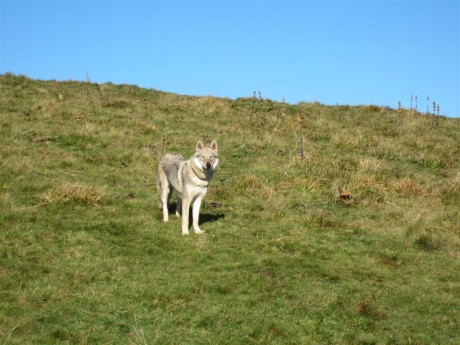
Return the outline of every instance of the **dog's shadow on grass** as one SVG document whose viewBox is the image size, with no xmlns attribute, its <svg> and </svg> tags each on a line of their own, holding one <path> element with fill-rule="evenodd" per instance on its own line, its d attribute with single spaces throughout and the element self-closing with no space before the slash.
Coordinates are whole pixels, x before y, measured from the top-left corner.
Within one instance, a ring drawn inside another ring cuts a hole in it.
<svg viewBox="0 0 460 345">
<path fill-rule="evenodd" d="M 225 218 L 225 215 L 221 213 L 219 214 L 209 214 L 203 213 L 205 214 L 200 214 L 199 221 L 200 224 L 205 224 L 205 223 L 218 221 L 220 219 Z M 192 222 L 192 218 L 190 216 L 189 222 Z"/>
<path fill-rule="evenodd" d="M 211 223 L 219 220 L 223 218 L 225 218 L 225 214 L 221 213 L 216 214 L 212 213 L 200 213 L 199 218 L 199 224 Z M 173 202 L 169 205 L 168 206 L 168 210 L 170 215 L 174 215 L 176 211 L 176 207 L 177 203 Z M 189 217 L 189 224 L 192 224 L 193 218 L 191 209 L 190 208 Z M 214 208 L 219 207 L 215 205 L 214 204 L 214 203 L 210 203 L 207 207 Z"/>
</svg>

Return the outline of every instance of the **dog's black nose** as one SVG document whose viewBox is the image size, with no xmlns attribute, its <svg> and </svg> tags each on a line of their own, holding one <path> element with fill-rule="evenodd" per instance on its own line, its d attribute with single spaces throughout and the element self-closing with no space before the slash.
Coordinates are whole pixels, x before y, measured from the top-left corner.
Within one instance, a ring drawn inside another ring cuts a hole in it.
<svg viewBox="0 0 460 345">
<path fill-rule="evenodd" d="M 211 165 L 211 163 L 209 162 L 206 163 L 206 168 L 209 169 L 210 169 Z"/>
</svg>

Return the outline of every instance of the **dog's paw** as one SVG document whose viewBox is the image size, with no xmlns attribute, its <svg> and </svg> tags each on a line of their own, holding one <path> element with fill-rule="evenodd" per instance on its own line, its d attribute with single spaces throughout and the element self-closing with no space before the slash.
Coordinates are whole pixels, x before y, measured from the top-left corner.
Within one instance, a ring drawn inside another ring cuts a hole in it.
<svg viewBox="0 0 460 345">
<path fill-rule="evenodd" d="M 188 236 L 189 235 L 189 231 L 184 232 L 186 231 L 182 231 L 182 235 L 184 236 Z"/>
<path fill-rule="evenodd" d="M 202 235 L 206 233 L 200 229 L 195 229 L 195 233 L 199 235 Z"/>
</svg>

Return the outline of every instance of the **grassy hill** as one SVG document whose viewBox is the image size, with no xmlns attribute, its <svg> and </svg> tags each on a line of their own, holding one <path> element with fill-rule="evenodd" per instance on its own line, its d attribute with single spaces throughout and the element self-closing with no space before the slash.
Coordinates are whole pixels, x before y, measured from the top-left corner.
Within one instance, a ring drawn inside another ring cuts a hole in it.
<svg viewBox="0 0 460 345">
<path fill-rule="evenodd" d="M 318 103 L 286 104 L 251 98 L 229 99 L 184 96 L 125 85 L 43 81 L 7 74 L 0 76 L 1 95 L 0 106 L 0 340 L 4 344 L 460 344 L 460 120 L 374 106 L 325 106 Z M 181 237 L 179 218 L 163 224 L 155 182 L 155 163 L 163 150 L 192 155 L 197 139 L 217 140 L 221 162 L 202 208 L 201 227 L 207 235 Z"/>
</svg>

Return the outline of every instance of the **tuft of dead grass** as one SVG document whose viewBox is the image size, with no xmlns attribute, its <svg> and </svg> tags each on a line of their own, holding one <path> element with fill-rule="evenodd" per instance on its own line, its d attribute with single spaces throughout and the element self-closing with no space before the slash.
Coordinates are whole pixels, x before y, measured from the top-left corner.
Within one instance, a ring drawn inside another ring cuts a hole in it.
<svg viewBox="0 0 460 345">
<path fill-rule="evenodd" d="M 392 187 L 396 192 L 405 196 L 418 198 L 427 197 L 430 193 L 429 189 L 423 186 L 413 179 L 405 177 L 406 178 L 399 179 L 392 183 Z"/>
<path fill-rule="evenodd" d="M 386 319 L 387 317 L 386 313 L 380 309 L 376 303 L 376 302 L 371 299 L 367 298 L 364 299 L 358 303 L 357 308 L 357 313 L 362 316 L 374 319 L 381 320 Z"/>
<path fill-rule="evenodd" d="M 373 175 L 368 174 L 368 175 L 358 173 L 351 176 L 349 185 L 353 188 L 350 188 L 354 190 L 361 193 L 366 194 L 370 192 L 377 193 L 383 197 L 388 193 L 388 188 L 384 180 L 382 180 L 379 176 Z"/>
<path fill-rule="evenodd" d="M 94 187 L 80 184 L 65 184 L 57 188 L 51 189 L 41 195 L 40 200 L 40 205 L 46 205 L 55 203 L 60 202 L 69 203 L 79 205 L 90 205 L 98 207 L 104 195 L 105 194 Z"/>
<path fill-rule="evenodd" d="M 331 138 L 333 143 L 337 146 L 342 146 L 346 148 L 353 149 L 358 149 L 367 150 L 373 147 L 376 147 L 379 143 L 379 139 L 373 136 L 369 136 L 361 133 L 360 132 L 356 133 L 346 132 L 348 133 L 339 132 L 334 134 L 333 134 Z"/>
<path fill-rule="evenodd" d="M 372 171 L 376 172 L 380 171 L 385 167 L 385 163 L 383 160 L 372 157 L 364 157 L 366 158 L 361 158 L 358 163 L 359 168 L 365 171 Z"/>
<path fill-rule="evenodd" d="M 266 179 L 261 178 L 251 173 L 247 173 L 240 176 L 237 181 L 237 186 L 243 190 L 244 192 L 259 196 L 265 199 L 270 199 L 275 193 L 275 189 L 269 185 Z"/>
</svg>

